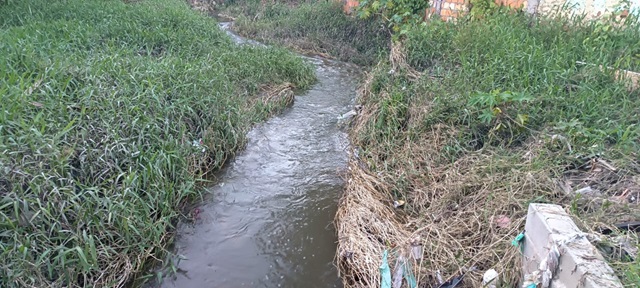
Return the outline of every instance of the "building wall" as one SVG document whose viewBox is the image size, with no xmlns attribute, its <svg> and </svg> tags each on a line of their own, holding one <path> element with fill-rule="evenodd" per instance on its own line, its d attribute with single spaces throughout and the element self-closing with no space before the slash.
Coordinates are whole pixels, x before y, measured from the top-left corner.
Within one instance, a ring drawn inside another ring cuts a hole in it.
<svg viewBox="0 0 640 288">
<path fill-rule="evenodd" d="M 615 10 L 619 10 L 623 1 L 615 0 L 540 0 L 540 4 L 538 5 L 537 12 L 543 15 L 548 15 L 558 13 L 563 7 L 568 8 L 571 13 L 582 14 L 586 14 L 588 18 L 596 18 L 604 15 L 608 15 L 615 12 L 622 12 Z M 640 0 L 630 0 L 629 3 L 630 7 L 625 7 L 626 9 L 638 12 L 640 9 Z"/>
<path fill-rule="evenodd" d="M 523 9 L 530 13 L 537 13 L 543 15 L 551 15 L 558 12 L 564 7 L 571 7 L 570 12 L 578 14 L 586 13 L 589 18 L 595 18 L 615 12 L 621 12 L 616 10 L 621 4 L 623 0 L 494 0 L 497 4 L 510 7 L 517 9 Z M 443 20 L 453 20 L 458 16 L 468 12 L 470 7 L 469 0 L 424 0 L 431 2 L 431 8 L 427 9 L 425 17 L 430 17 L 434 15 L 440 15 Z M 359 5 L 357 0 L 343 0 L 345 4 L 345 12 L 349 12 Z M 640 13 L 640 0 L 629 0 L 630 7 L 628 7 L 631 12 Z"/>
</svg>

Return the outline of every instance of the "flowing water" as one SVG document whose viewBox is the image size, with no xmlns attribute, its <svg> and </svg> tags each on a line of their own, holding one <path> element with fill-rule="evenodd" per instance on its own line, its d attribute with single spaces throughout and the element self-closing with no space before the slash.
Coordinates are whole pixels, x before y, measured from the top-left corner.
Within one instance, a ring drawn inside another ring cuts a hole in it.
<svg viewBox="0 0 640 288">
<path fill-rule="evenodd" d="M 199 219 L 197 223 L 180 227 L 176 245 L 177 253 L 186 258 L 178 263 L 179 273 L 164 280 L 162 287 L 342 287 L 333 263 L 337 239 L 332 224 L 343 183 L 340 174 L 346 165 L 347 135 L 338 127 L 339 116 L 348 111 L 355 96 L 356 68 L 343 63 L 316 58 L 306 58 L 316 65 L 318 83 L 305 93 L 296 96 L 294 105 L 283 113 L 256 127 L 248 134 L 249 144 L 220 174 L 220 182 L 208 190 L 212 197 L 198 208 Z M 248 42 L 235 35 L 231 35 L 238 42 Z"/>
</svg>

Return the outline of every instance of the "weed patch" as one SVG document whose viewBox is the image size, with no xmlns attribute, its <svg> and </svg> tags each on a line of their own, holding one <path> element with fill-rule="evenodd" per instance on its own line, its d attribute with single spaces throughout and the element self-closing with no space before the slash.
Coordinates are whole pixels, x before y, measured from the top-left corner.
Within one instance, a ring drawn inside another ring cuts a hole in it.
<svg viewBox="0 0 640 288">
<path fill-rule="evenodd" d="M 4 1 L 0 9 L 0 66 L 0 175 L 0 287 L 55 287 L 122 286 L 137 276 L 150 261 L 161 261 L 185 202 L 199 198 L 203 175 L 219 167 L 245 143 L 245 133 L 250 126 L 290 102 L 286 93 L 277 93 L 264 101 L 256 98 L 266 84 L 305 88 L 314 81 L 313 68 L 285 50 L 235 46 L 213 20 L 193 12 L 184 2 L 171 0 L 120 1 Z"/>
<path fill-rule="evenodd" d="M 276 1 L 272 4 L 264 4 L 257 1 L 232 1 L 221 9 L 222 13 L 236 17 L 233 28 L 237 32 L 246 37 L 267 43 L 282 45 L 305 54 L 315 54 L 361 65 L 374 65 L 378 60 L 380 55 L 388 51 L 390 33 L 380 21 L 374 19 L 362 20 L 343 14 L 341 3 L 333 1 Z"/>
<path fill-rule="evenodd" d="M 496 12 L 478 21 L 461 20 L 456 23 L 433 21 L 418 26 L 407 33 L 403 48 L 370 72 L 358 96 L 362 108 L 350 133 L 354 149 L 348 185 L 336 219 L 339 236 L 338 259 L 346 284 L 350 287 L 377 287 L 380 280 L 377 266 L 385 249 L 390 251 L 390 266 L 409 261 L 415 276 L 424 287 L 437 287 L 439 278 L 446 280 L 464 274 L 464 287 L 480 287 L 483 272 L 491 268 L 498 270 L 502 287 L 516 287 L 521 280 L 519 252 L 510 242 L 523 230 L 528 202 L 558 203 L 566 207 L 587 232 L 640 217 L 638 167 L 640 94 L 603 67 L 638 71 L 640 58 L 629 43 L 640 43 L 638 19 L 629 19 L 616 29 L 608 30 L 607 23 L 585 22 L 580 19 L 532 19 L 522 14 Z M 635 286 L 637 263 L 619 259 L 612 262 L 620 271 L 621 280 Z M 595 196 L 577 195 L 587 187 L 599 193 Z M 406 204 L 394 209 L 394 200 Z M 414 255 L 415 248 L 422 253 Z"/>
</svg>

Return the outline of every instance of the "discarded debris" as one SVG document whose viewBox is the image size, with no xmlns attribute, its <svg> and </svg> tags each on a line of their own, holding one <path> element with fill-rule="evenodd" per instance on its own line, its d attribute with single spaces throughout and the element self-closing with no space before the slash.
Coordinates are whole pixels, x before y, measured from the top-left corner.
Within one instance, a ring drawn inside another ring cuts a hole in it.
<svg viewBox="0 0 640 288">
<path fill-rule="evenodd" d="M 400 208 L 404 206 L 405 205 L 405 201 L 403 200 L 395 200 L 393 203 L 394 208 Z"/>
<path fill-rule="evenodd" d="M 402 282 L 404 273 L 404 265 L 401 265 L 400 262 L 405 259 L 401 256 L 399 256 L 397 261 L 394 273 L 392 279 L 393 280 L 392 287 L 395 288 L 399 288 L 402 286 Z"/>
<path fill-rule="evenodd" d="M 554 287 L 622 287 L 620 281 L 616 276 L 613 269 L 605 262 L 602 256 L 590 242 L 594 238 L 580 230 L 562 206 L 552 204 L 530 203 L 525 226 L 526 234 L 523 255 L 524 282 L 522 287 L 535 287 L 539 288 Z"/>
<path fill-rule="evenodd" d="M 621 230 L 626 230 L 634 232 L 640 232 L 640 222 L 625 222 L 627 223 L 623 223 L 615 224 L 614 227 Z M 610 234 L 614 231 L 613 230 L 609 228 L 603 228 L 599 229 L 600 234 L 604 234 L 606 235 Z"/>
<path fill-rule="evenodd" d="M 498 278 L 499 275 L 497 271 L 493 269 L 488 269 L 484 274 L 482 283 L 483 287 L 492 288 L 497 288 Z"/>
<path fill-rule="evenodd" d="M 413 288 L 417 287 L 417 281 L 415 277 L 412 272 L 408 259 L 403 256 L 405 255 L 399 255 L 396 261 L 395 270 L 393 276 L 393 281 L 392 288 L 401 288 L 404 279 L 405 279 L 408 287 Z"/>
<path fill-rule="evenodd" d="M 603 196 L 602 195 L 602 193 L 600 191 L 593 189 L 589 186 L 582 188 L 575 191 L 575 194 L 578 195 L 593 197 Z"/>
<path fill-rule="evenodd" d="M 451 278 L 451 279 L 444 283 L 439 286 L 439 288 L 453 288 L 458 287 L 458 285 L 462 284 L 463 278 L 464 278 L 464 274 L 460 274 L 460 275 Z"/>
<path fill-rule="evenodd" d="M 497 227 L 502 228 L 508 228 L 511 224 L 511 220 L 508 216 L 504 215 L 499 215 L 499 216 L 494 219 L 496 220 L 494 220 Z"/>
<path fill-rule="evenodd" d="M 348 125 L 358 113 L 357 110 L 357 106 L 355 109 L 351 110 L 344 114 L 338 116 L 338 124 L 339 126 Z"/>
<path fill-rule="evenodd" d="M 525 236 L 524 232 L 523 232 L 519 234 L 512 240 L 512 245 L 517 247 L 520 246 L 521 242 L 523 241 Z"/>
<path fill-rule="evenodd" d="M 440 285 L 444 284 L 444 280 L 442 278 L 441 273 L 438 269 L 436 272 L 436 279 L 439 285 Z"/>
<path fill-rule="evenodd" d="M 202 138 L 197 140 L 193 140 L 192 142 L 192 146 L 196 148 L 198 148 L 202 147 L 202 153 L 204 153 L 206 152 L 206 148 L 203 144 Z"/>
<path fill-rule="evenodd" d="M 386 249 L 383 254 L 382 263 L 379 268 L 381 275 L 381 288 L 391 288 L 392 283 L 391 274 L 390 268 L 388 262 L 388 252 Z"/>
<path fill-rule="evenodd" d="M 622 235 L 620 236 L 614 237 L 609 240 L 627 254 L 627 256 L 633 261 L 635 261 L 638 255 L 638 246 L 637 239 L 633 244 L 632 240 L 632 238 L 626 235 Z"/>
<path fill-rule="evenodd" d="M 346 113 L 339 116 L 338 118 L 341 120 L 348 120 L 352 118 L 357 115 L 357 112 L 355 110 L 351 110 Z"/>
<path fill-rule="evenodd" d="M 423 252 L 422 245 L 417 241 L 419 240 L 415 240 L 411 245 L 411 255 L 414 260 L 418 260 L 422 259 Z"/>
</svg>

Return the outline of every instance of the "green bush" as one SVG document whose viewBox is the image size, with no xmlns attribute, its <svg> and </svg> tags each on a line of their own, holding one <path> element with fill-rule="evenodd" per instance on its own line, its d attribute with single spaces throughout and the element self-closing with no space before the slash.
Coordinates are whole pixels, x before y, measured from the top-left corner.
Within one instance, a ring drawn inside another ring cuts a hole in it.
<svg viewBox="0 0 640 288">
<path fill-rule="evenodd" d="M 121 1 L 40 1 L 10 1 L 0 9 L 0 150 L 0 287 L 116 286 L 133 279 L 152 257 L 162 257 L 185 201 L 200 197 L 199 182 L 203 173 L 219 167 L 245 143 L 244 135 L 251 124 L 265 118 L 274 108 L 254 100 L 261 84 L 291 82 L 303 89 L 314 81 L 312 67 L 284 50 L 235 46 L 211 19 L 193 12 L 182 0 L 150 0 L 127 4 Z"/>
</svg>

